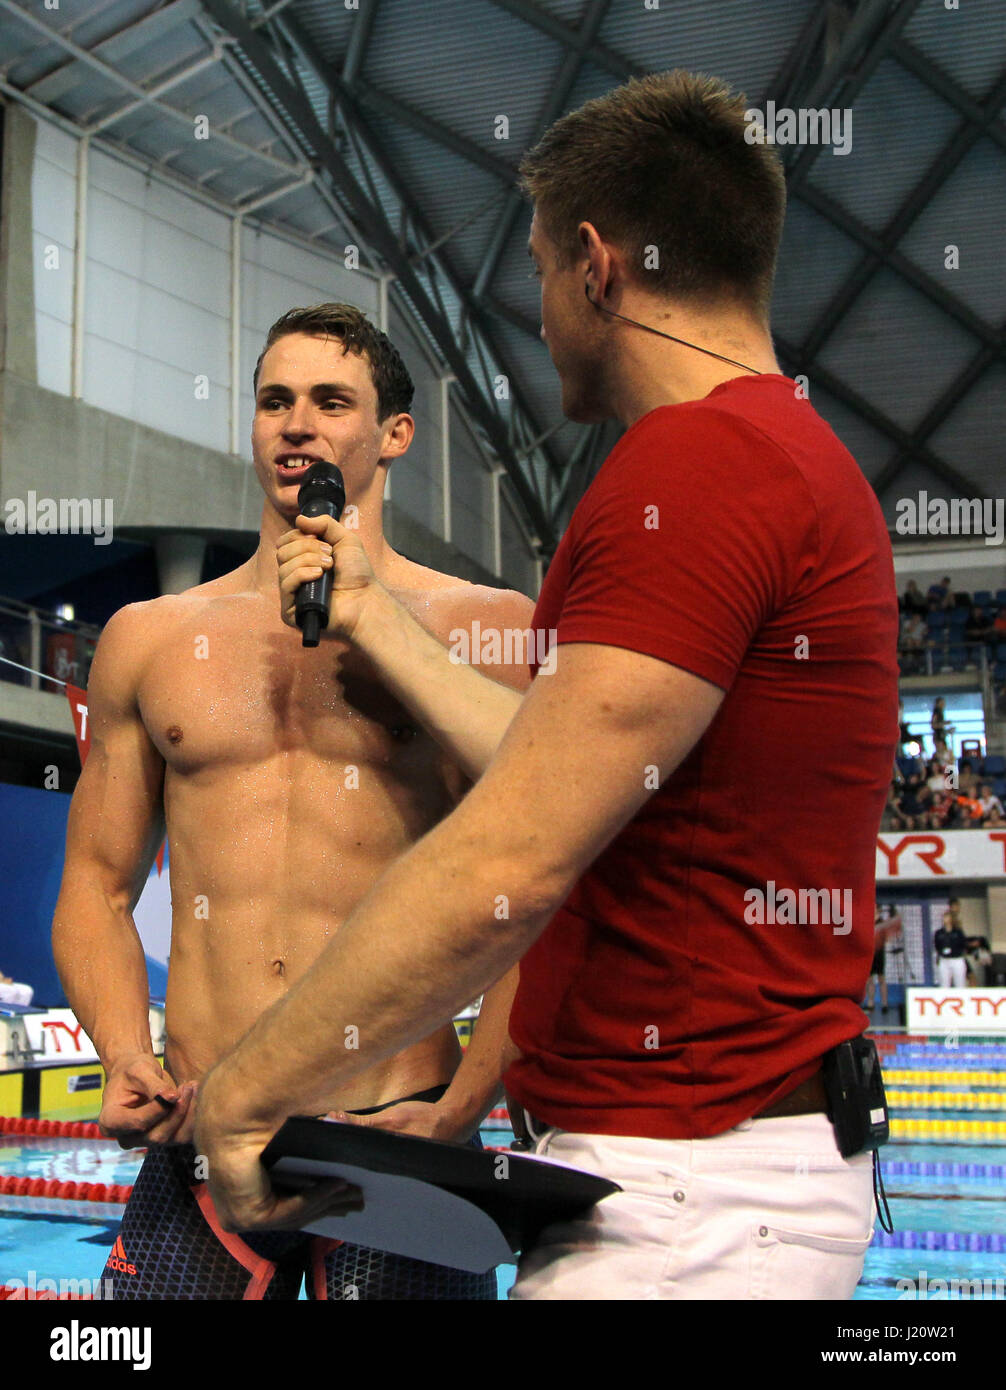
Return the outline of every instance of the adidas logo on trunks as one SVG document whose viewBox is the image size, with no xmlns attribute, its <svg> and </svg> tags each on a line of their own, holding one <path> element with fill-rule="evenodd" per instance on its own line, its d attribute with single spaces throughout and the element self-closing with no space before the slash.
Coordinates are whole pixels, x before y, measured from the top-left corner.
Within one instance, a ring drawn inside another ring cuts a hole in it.
<svg viewBox="0 0 1006 1390">
<path fill-rule="evenodd" d="M 128 1261 L 121 1236 L 118 1236 L 114 1244 L 106 1267 L 134 1276 L 137 1272 L 136 1266 Z"/>
</svg>

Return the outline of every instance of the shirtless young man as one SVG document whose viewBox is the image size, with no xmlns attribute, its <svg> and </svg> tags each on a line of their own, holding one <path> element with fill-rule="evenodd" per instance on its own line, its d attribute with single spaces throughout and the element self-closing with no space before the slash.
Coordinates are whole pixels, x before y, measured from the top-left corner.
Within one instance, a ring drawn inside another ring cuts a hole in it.
<svg viewBox="0 0 1006 1390">
<path fill-rule="evenodd" d="M 382 533 L 382 497 L 388 467 L 412 442 L 411 379 L 391 343 L 351 306 L 326 305 L 285 315 L 271 330 L 257 370 L 252 456 L 265 496 L 258 549 L 248 562 L 214 582 L 119 610 L 102 635 L 89 680 L 91 750 L 72 802 L 63 880 L 53 925 L 54 954 L 71 1005 L 97 1049 L 107 1074 L 100 1123 L 108 1135 L 149 1149 L 106 1271 L 117 1299 L 296 1298 L 305 1273 L 309 1296 L 321 1298 L 495 1298 L 495 1276 L 476 1276 L 291 1232 L 222 1237 L 191 1142 L 198 1081 L 306 971 L 383 870 L 448 812 L 467 788 L 466 774 L 407 713 L 360 654 L 332 636 L 310 650 L 282 619 L 278 605 L 277 541 L 293 527 L 300 481 L 312 461 L 334 462 L 344 473 L 348 511 L 379 581 L 420 624 L 446 645 L 455 628 L 528 627 L 533 604 L 518 593 L 481 588 L 413 563 L 391 550 Z M 469 1139 L 497 1097 L 499 1059 L 516 978 L 511 974 L 487 994 L 481 1021 L 464 1059 L 450 1025 L 360 1075 L 330 1098 L 331 1109 L 361 1112 L 407 1100 L 401 1126 L 436 1138 Z M 173 918 L 163 1070 L 151 1052 L 145 960 L 131 915 L 166 827 L 169 842 Z M 485 673 L 520 690 L 527 685 L 527 667 L 500 665 Z"/>
</svg>

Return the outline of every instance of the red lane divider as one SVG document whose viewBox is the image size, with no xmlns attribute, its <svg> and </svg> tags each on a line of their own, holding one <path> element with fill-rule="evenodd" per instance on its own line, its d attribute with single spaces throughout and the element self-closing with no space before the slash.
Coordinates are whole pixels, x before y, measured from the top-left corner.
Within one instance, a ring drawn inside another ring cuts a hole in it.
<svg viewBox="0 0 1006 1390">
<path fill-rule="evenodd" d="M 131 1185 L 108 1184 L 102 1183 L 65 1181 L 0 1174 L 0 1196 L 35 1197 L 72 1201 L 85 1201 L 123 1204 L 128 1201 L 133 1189 Z"/>
<path fill-rule="evenodd" d="M 103 1138 L 97 1123 L 77 1121 L 73 1122 L 27 1117 L 0 1117 L 0 1135 L 21 1135 L 50 1137 Z"/>
</svg>

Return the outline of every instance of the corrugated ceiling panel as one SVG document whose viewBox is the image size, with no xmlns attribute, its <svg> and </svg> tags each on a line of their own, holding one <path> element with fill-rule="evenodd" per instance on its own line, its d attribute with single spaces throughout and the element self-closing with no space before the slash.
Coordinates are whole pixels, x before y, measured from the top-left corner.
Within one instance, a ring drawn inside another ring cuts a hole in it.
<svg viewBox="0 0 1006 1390">
<path fill-rule="evenodd" d="M 960 119 L 953 109 L 892 60 L 881 63 L 852 107 L 851 150 L 843 156 L 823 147 L 812 168 L 810 182 L 830 195 L 868 226 L 879 231 L 888 223 L 956 130 Z"/>
<path fill-rule="evenodd" d="M 705 0 L 679 0 L 652 10 L 644 9 L 641 3 L 615 3 L 599 34 L 602 39 L 626 58 L 651 72 L 677 67 L 714 74 L 742 89 L 752 101 L 764 95 L 804 25 L 815 0 L 760 0 L 755 8 L 749 0 L 719 0 L 712 6 Z"/>
<path fill-rule="evenodd" d="M 573 110 L 593 99 L 604 95 L 619 84 L 619 78 L 589 61 L 582 66 L 570 96 L 565 104 L 565 111 Z"/>
<path fill-rule="evenodd" d="M 572 28 L 578 27 L 582 17 L 588 6 L 590 0 L 535 0 L 536 8 L 545 11 L 552 17 L 562 21 Z"/>
<path fill-rule="evenodd" d="M 1006 318 L 1006 277 L 1003 267 L 1003 253 L 1006 240 L 1002 224 L 1004 199 L 1006 195 L 1006 153 L 986 138 L 976 144 L 903 237 L 898 249 L 979 315 L 991 327 L 999 326 Z M 959 247 L 960 262 L 957 270 L 946 269 L 947 249 L 951 244 Z"/>
<path fill-rule="evenodd" d="M 788 207 L 776 277 L 772 319 L 773 325 L 788 339 L 798 343 L 803 341 L 845 277 L 862 256 L 862 250 L 831 223 L 798 200 L 792 200 Z"/>
<path fill-rule="evenodd" d="M 1006 64 L 1006 14 L 1001 0 L 962 0 L 957 9 L 949 11 L 944 4 L 923 4 L 918 7 L 904 32 L 905 38 L 960 85 L 973 99 L 980 100 L 993 85 Z"/>
<path fill-rule="evenodd" d="M 472 4 L 470 0 L 439 0 L 435 6 L 419 8 L 409 0 L 383 0 L 375 22 L 363 77 L 491 152 L 513 162 L 537 131 L 540 116 L 566 51 L 541 33 L 488 3 Z M 497 116 L 507 116 L 510 125 L 507 140 L 494 138 Z"/>
<path fill-rule="evenodd" d="M 309 32 L 323 54 L 330 59 L 337 55 L 343 56 L 349 44 L 354 26 L 361 21 L 367 0 L 356 10 L 348 10 L 343 3 L 335 3 L 331 0 L 295 0 L 292 12 L 297 21 Z M 252 0 L 255 9 L 259 14 L 272 6 L 275 0 Z"/>
<path fill-rule="evenodd" d="M 810 399 L 813 407 L 829 425 L 854 458 L 866 477 L 872 481 L 886 464 L 897 446 L 888 437 L 871 426 L 856 412 L 814 382 L 811 372 Z"/>
<path fill-rule="evenodd" d="M 938 308 L 891 273 L 883 270 L 872 279 L 818 355 L 821 364 L 905 429 L 912 429 L 978 349 L 977 341 Z"/>
<path fill-rule="evenodd" d="M 898 519 L 898 501 L 904 498 L 916 499 L 920 491 L 925 491 L 930 498 L 943 498 L 948 500 L 957 495 L 955 489 L 943 478 L 923 463 L 912 459 L 902 466 L 880 496 L 882 510 L 889 527 L 893 527 Z"/>
<path fill-rule="evenodd" d="M 1003 441 L 1006 436 L 1006 366 L 1001 361 L 990 367 L 930 439 L 931 447 L 960 471 L 980 484 L 990 496 L 1003 496 L 1006 473 L 1002 457 Z"/>
<path fill-rule="evenodd" d="M 500 190 L 501 185 L 492 175 L 475 167 L 459 156 L 433 144 L 422 135 L 387 118 L 371 114 L 370 122 L 383 147 L 390 155 L 395 168 L 408 185 L 411 195 L 424 210 L 427 221 L 440 236 L 470 216 Z M 487 210 L 479 224 L 486 240 L 500 209 L 498 204 Z"/>
</svg>

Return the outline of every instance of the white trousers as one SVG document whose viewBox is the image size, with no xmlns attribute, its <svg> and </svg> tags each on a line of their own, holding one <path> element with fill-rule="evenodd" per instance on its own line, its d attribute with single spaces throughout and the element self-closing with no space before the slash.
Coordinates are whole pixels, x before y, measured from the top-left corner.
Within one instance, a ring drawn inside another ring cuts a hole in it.
<svg viewBox="0 0 1006 1390">
<path fill-rule="evenodd" d="M 966 961 L 963 957 L 957 958 L 951 958 L 939 957 L 938 962 L 938 979 L 940 988 L 966 988 Z"/>
<path fill-rule="evenodd" d="M 6 983 L 0 982 L 0 1003 L 6 1003 L 24 1006 L 30 1005 L 33 995 L 33 987 L 20 983 Z"/>
<path fill-rule="evenodd" d="M 830 1122 L 823 1114 L 751 1120 L 709 1140 L 670 1140 L 578 1134 L 550 1129 L 540 1139 L 534 1152 L 543 1158 L 596 1173 L 617 1182 L 624 1190 L 601 1201 L 582 1218 L 546 1228 L 536 1246 L 522 1260 L 509 1298 L 565 1300 L 850 1299 L 859 1280 L 873 1231 L 872 1154 L 841 1158 Z"/>
</svg>

